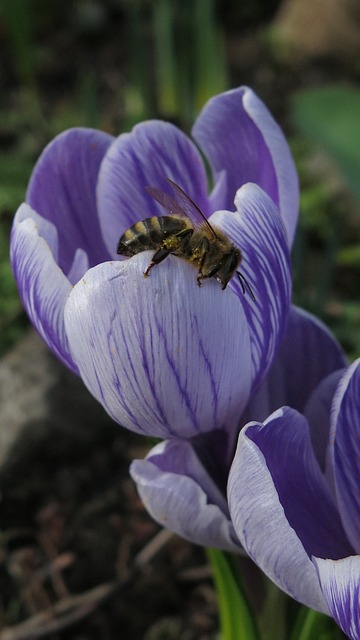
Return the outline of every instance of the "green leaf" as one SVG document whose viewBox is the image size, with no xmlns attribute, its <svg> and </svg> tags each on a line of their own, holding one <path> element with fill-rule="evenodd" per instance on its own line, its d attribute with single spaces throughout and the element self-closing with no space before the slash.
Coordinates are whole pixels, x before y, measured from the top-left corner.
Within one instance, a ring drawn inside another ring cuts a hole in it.
<svg viewBox="0 0 360 640">
<path fill-rule="evenodd" d="M 342 248 L 338 253 L 337 259 L 338 263 L 343 266 L 358 267 L 360 266 L 360 245 L 352 245 Z"/>
<path fill-rule="evenodd" d="M 290 640 L 314 640 L 315 637 L 318 640 L 339 640 L 343 637 L 340 630 L 332 619 L 325 615 L 302 606 Z"/>
<path fill-rule="evenodd" d="M 292 104 L 294 120 L 298 127 L 307 135 L 322 146 L 334 159 L 348 185 L 356 197 L 360 199 L 360 128 L 359 124 L 360 104 L 360 90 L 349 87 L 327 87 L 311 90 L 306 90 L 297 94 Z"/>
<path fill-rule="evenodd" d="M 265 578 L 266 594 L 260 614 L 258 616 L 258 625 L 262 640 L 288 640 L 287 626 L 286 621 L 286 615 L 287 605 L 289 600 L 287 595 L 268 579 Z"/>
<path fill-rule="evenodd" d="M 244 595 L 232 569 L 230 560 L 228 555 L 216 549 L 208 549 L 207 551 L 209 560 L 211 564 L 214 580 L 218 598 L 221 632 L 221 640 L 258 640 L 258 633 L 250 611 L 245 599 Z"/>
</svg>

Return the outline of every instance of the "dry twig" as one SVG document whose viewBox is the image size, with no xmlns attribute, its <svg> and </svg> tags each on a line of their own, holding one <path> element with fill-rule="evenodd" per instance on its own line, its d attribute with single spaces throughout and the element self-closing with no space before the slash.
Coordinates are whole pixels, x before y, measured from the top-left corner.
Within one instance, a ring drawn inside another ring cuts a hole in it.
<svg viewBox="0 0 360 640">
<path fill-rule="evenodd" d="M 117 591 L 123 588 L 131 582 L 139 571 L 155 557 L 164 547 L 173 535 L 165 530 L 161 530 L 142 550 L 135 558 L 132 567 L 121 577 L 113 581 L 101 584 L 83 593 L 66 597 L 57 602 L 46 610 L 32 616 L 25 621 L 14 626 L 5 628 L 0 634 L 0 640 L 37 640 L 64 629 L 86 617 L 90 614 L 103 602 Z"/>
</svg>

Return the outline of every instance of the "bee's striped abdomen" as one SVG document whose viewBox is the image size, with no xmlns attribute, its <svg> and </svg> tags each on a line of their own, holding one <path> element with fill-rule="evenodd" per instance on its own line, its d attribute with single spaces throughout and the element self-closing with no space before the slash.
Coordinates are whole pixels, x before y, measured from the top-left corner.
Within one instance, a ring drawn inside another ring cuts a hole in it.
<svg viewBox="0 0 360 640">
<path fill-rule="evenodd" d="M 116 253 L 129 257 L 146 250 L 157 250 L 161 245 L 165 238 L 175 234 L 187 227 L 187 221 L 181 218 L 169 216 L 164 216 L 158 217 L 154 216 L 137 222 L 125 232 L 119 241 Z"/>
</svg>

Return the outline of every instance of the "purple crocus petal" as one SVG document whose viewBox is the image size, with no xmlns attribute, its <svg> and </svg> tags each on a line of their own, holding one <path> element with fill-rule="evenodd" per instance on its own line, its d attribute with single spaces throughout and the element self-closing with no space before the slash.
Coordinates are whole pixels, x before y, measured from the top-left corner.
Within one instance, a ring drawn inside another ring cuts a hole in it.
<svg viewBox="0 0 360 640">
<path fill-rule="evenodd" d="M 46 242 L 52 254 L 54 260 L 58 263 L 58 234 L 55 225 L 41 216 L 28 205 L 24 203 L 20 205 L 15 215 L 12 232 L 22 222 L 29 219 L 29 218 L 33 220 L 38 233 Z"/>
<path fill-rule="evenodd" d="M 243 261 L 240 265 L 239 269 L 249 283 L 256 298 L 255 302 L 246 289 L 244 294 L 238 280 L 235 276 L 228 286 L 240 297 L 249 325 L 253 366 L 253 389 L 257 386 L 266 373 L 272 361 L 282 334 L 290 304 L 291 290 L 291 278 L 289 252 L 283 223 L 273 202 L 257 185 L 247 184 L 238 190 L 235 201 L 237 209 L 234 213 L 222 211 L 216 212 L 209 219 L 214 226 L 220 228 L 243 252 Z"/>
<path fill-rule="evenodd" d="M 153 215 L 166 215 L 166 211 L 145 191 L 145 185 L 153 186 L 173 195 L 166 178 L 170 178 L 176 183 L 192 198 L 205 214 L 209 215 L 209 206 L 207 198 L 207 177 L 201 157 L 195 146 L 188 137 L 172 124 L 160 121 L 149 121 L 137 125 L 130 134 L 121 134 L 111 146 L 102 163 L 97 190 L 98 204 L 104 238 L 110 254 L 115 258 L 118 239 L 125 231 L 137 221 Z"/>
<path fill-rule="evenodd" d="M 205 282 L 200 290 L 196 282 L 196 271 L 193 266 L 173 256 L 169 256 L 162 264 L 153 268 L 149 278 L 142 276 L 153 254 L 147 250 L 123 262 L 104 263 L 88 271 L 84 278 L 73 289 L 66 306 L 65 321 L 72 354 L 89 389 L 117 422 L 134 431 L 163 438 L 176 435 L 186 438 L 217 429 L 235 428 L 249 396 L 251 376 L 250 346 L 247 324 L 239 299 L 229 290 L 223 291 L 215 280 Z"/>
<path fill-rule="evenodd" d="M 326 472 L 327 478 L 333 489 L 334 485 L 332 470 L 329 467 L 329 462 L 328 455 L 330 431 L 331 415 L 333 400 L 338 384 L 344 372 L 343 368 L 332 373 L 322 380 L 310 397 L 304 409 L 304 413 L 309 425 L 311 438 L 314 452 L 322 470 Z"/>
<path fill-rule="evenodd" d="M 194 543 L 204 546 L 216 547 L 238 553 L 241 549 L 229 517 L 226 501 L 196 456 L 189 442 L 175 439 L 162 442 L 152 449 L 145 460 L 136 460 L 131 464 L 130 472 L 136 484 L 141 498 L 147 510 L 155 520 L 167 528 Z"/>
<path fill-rule="evenodd" d="M 70 282 L 74 285 L 80 280 L 89 268 L 89 264 L 88 257 L 84 250 L 80 249 L 77 249 L 74 256 L 73 262 L 67 277 Z"/>
<path fill-rule="evenodd" d="M 334 399 L 330 440 L 333 445 L 332 455 L 333 459 L 333 469 L 338 498 L 339 508 L 347 534 L 357 552 L 360 552 L 360 498 L 359 494 L 360 472 L 360 360 L 356 360 L 348 369 L 341 381 Z"/>
<path fill-rule="evenodd" d="M 186 476 L 190 478 L 199 485 L 207 496 L 210 503 L 215 504 L 229 517 L 228 507 L 226 498 L 223 492 L 219 489 L 211 475 L 200 461 L 190 441 L 176 438 L 171 440 L 163 441 L 150 450 L 145 459 L 155 465 L 162 472 L 170 472 L 180 476 Z"/>
<path fill-rule="evenodd" d="M 34 326 L 53 352 L 72 370 L 77 374 L 77 367 L 70 355 L 64 325 L 64 307 L 72 286 L 56 263 L 52 251 L 56 252 L 57 248 L 56 230 L 53 225 L 36 214 L 27 204 L 22 204 L 15 217 L 11 239 L 11 258 L 14 274 L 23 304 Z"/>
<path fill-rule="evenodd" d="M 338 342 L 324 324 L 317 318 L 303 309 L 293 306 L 288 317 L 283 339 L 280 345 L 274 365 L 274 378 L 273 386 L 278 385 L 283 391 L 283 401 L 302 413 L 312 392 L 323 379 L 334 371 L 343 368 L 347 365 L 347 359 Z"/>
<path fill-rule="evenodd" d="M 339 529 L 337 516 L 311 453 L 311 447 L 301 435 L 304 430 L 304 418 L 291 409 L 284 408 L 274 413 L 263 426 L 253 422 L 240 433 L 237 449 L 229 475 L 228 494 L 230 512 L 236 533 L 241 543 L 252 559 L 280 588 L 299 601 L 319 611 L 327 612 L 327 608 L 319 586 L 315 568 L 310 559 L 306 548 L 334 548 L 339 544 L 334 537 L 334 532 Z M 324 533 L 321 519 L 323 515 L 330 529 Z M 323 532 L 323 537 L 317 540 L 317 535 Z M 302 451 L 301 446 L 306 446 L 306 454 Z M 336 520 L 336 524 L 331 521 L 333 515 Z"/>
<path fill-rule="evenodd" d="M 314 555 L 335 559 L 353 552 L 346 538 L 335 503 L 329 491 L 314 454 L 306 420 L 300 413 L 285 407 L 280 412 L 276 412 L 266 421 L 263 428 L 249 427 L 246 435 L 254 441 L 263 454 L 289 523 L 297 534 L 309 556 Z"/>
<path fill-rule="evenodd" d="M 33 171 L 26 198 L 30 206 L 42 216 L 54 224 L 58 232 L 59 244 L 58 264 L 66 275 L 70 271 L 76 249 L 83 249 L 87 254 L 91 266 L 109 259 L 109 255 L 105 247 L 100 229 L 96 205 L 95 191 L 98 172 L 102 158 L 113 140 L 113 137 L 100 131 L 82 128 L 66 130 L 56 137 L 44 150 Z"/>
<path fill-rule="evenodd" d="M 313 391 L 322 380 L 334 371 L 345 367 L 348 362 L 339 344 L 323 323 L 314 316 L 296 306 L 292 306 L 287 317 L 284 333 L 274 360 L 267 377 L 259 391 L 260 396 L 267 399 L 266 415 L 284 405 L 288 405 L 302 413 Z M 260 414 L 256 409 L 259 399 L 255 396 L 247 413 L 252 419 L 263 420 L 266 416 Z M 256 410 L 255 414 L 250 412 Z"/>
<path fill-rule="evenodd" d="M 289 148 L 281 130 L 261 100 L 248 87 L 241 87 L 213 97 L 205 106 L 194 125 L 192 134 L 206 155 L 215 173 L 215 181 L 220 172 L 225 170 L 227 177 L 227 189 L 226 200 L 221 204 L 222 209 L 233 210 L 233 202 L 236 191 L 242 184 L 253 182 L 259 185 L 277 204 L 286 227 L 289 245 L 293 240 L 298 214 L 298 178 Z"/>
<path fill-rule="evenodd" d="M 312 559 L 317 568 L 320 582 L 323 593 L 333 617 L 337 623 L 348 637 L 352 640 L 360 640 L 360 583 L 359 579 L 360 571 L 360 556 L 354 556 L 341 559 L 336 561 L 316 558 Z"/>
</svg>

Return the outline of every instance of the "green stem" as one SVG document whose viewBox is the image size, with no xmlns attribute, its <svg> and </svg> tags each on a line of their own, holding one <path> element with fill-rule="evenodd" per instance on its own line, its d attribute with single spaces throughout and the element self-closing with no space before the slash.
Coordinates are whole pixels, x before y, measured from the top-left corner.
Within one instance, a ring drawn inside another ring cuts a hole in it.
<svg viewBox="0 0 360 640">
<path fill-rule="evenodd" d="M 228 555 L 216 549 L 208 549 L 207 553 L 211 565 L 218 598 L 219 614 L 220 618 L 221 640 L 259 640 L 258 633 L 253 618 L 246 601 L 242 590 L 233 570 L 231 560 Z"/>
<path fill-rule="evenodd" d="M 343 636 L 339 628 L 335 624 L 333 620 L 327 616 L 316 611 L 307 608 L 303 606 L 298 615 L 290 640 L 312 640 L 315 638 L 318 640 L 340 640 Z"/>
</svg>

